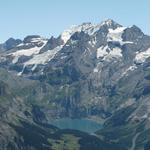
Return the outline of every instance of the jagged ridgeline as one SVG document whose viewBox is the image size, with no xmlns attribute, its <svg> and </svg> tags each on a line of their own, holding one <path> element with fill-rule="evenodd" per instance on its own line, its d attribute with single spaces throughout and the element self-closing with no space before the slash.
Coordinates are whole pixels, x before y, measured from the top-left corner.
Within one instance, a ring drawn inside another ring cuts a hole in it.
<svg viewBox="0 0 150 150">
<path fill-rule="evenodd" d="M 0 44 L 0 137 L 0 148 L 3 150 L 57 150 L 61 149 L 74 150 L 82 149 L 80 150 L 130 150 L 150 150 L 150 144 L 149 128 L 150 120 L 150 56 L 150 36 L 144 34 L 141 29 L 134 25 L 130 27 L 125 27 L 110 19 L 95 25 L 91 23 L 84 23 L 78 26 L 73 26 L 61 33 L 59 37 L 53 37 L 47 39 L 37 35 L 31 35 L 24 38 L 24 40 L 10 38 L 4 43 Z M 63 130 L 51 125 L 51 120 L 62 117 L 81 118 L 96 118 L 104 121 L 103 128 L 92 135 L 80 131 L 70 130 Z"/>
</svg>

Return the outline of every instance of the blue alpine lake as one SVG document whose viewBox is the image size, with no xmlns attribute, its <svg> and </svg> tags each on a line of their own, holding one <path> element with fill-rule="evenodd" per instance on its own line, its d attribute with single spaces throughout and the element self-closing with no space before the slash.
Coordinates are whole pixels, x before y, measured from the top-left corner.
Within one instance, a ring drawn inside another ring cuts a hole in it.
<svg viewBox="0 0 150 150">
<path fill-rule="evenodd" d="M 92 120 L 86 119 L 75 119 L 67 118 L 63 118 L 61 119 L 57 119 L 52 121 L 51 124 L 61 129 L 71 129 L 83 131 L 91 134 L 98 130 L 102 128 L 102 124 L 96 122 Z"/>
</svg>

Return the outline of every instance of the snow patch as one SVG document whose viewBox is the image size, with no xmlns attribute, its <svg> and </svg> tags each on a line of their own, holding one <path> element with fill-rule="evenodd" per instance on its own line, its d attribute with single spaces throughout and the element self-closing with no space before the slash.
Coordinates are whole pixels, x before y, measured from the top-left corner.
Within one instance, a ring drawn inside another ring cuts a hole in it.
<svg viewBox="0 0 150 150">
<path fill-rule="evenodd" d="M 44 47 L 46 43 L 46 40 L 43 45 L 40 47 L 35 46 L 35 47 L 27 49 L 22 49 L 12 53 L 8 54 L 10 57 L 10 55 L 13 56 L 12 64 L 13 62 L 14 64 L 18 62 L 19 58 L 22 56 L 32 56 L 38 54 L 39 54 L 40 51 L 42 47 Z"/>
<path fill-rule="evenodd" d="M 122 73 L 121 77 L 126 76 L 124 75 L 128 75 L 128 72 L 133 71 L 138 68 L 137 67 L 135 64 L 129 67 Z"/>
<path fill-rule="evenodd" d="M 19 76 L 21 76 L 23 73 L 25 69 L 25 67 L 24 65 L 22 71 L 17 74 Z"/>
<path fill-rule="evenodd" d="M 31 70 L 34 71 L 36 69 L 37 65 L 36 63 L 32 68 Z"/>
<path fill-rule="evenodd" d="M 46 39 L 39 37 L 41 38 L 32 38 L 31 41 L 33 43 L 41 42 L 48 41 Z"/>
<path fill-rule="evenodd" d="M 127 43 L 131 44 L 134 42 L 128 41 L 123 41 L 122 36 L 123 33 L 126 28 L 127 27 L 119 27 L 115 29 L 116 30 L 111 29 L 110 28 L 107 36 L 108 39 L 107 40 L 109 43 L 111 41 L 118 42 L 122 45 L 125 44 L 129 44 Z"/>
<path fill-rule="evenodd" d="M 36 55 L 31 59 L 23 64 L 26 65 L 24 66 L 31 65 L 46 64 L 48 62 L 54 58 L 54 57 L 57 53 L 57 52 L 61 50 L 62 46 L 59 46 L 53 49 L 54 50 L 49 50 L 41 54 Z"/>
<path fill-rule="evenodd" d="M 119 27 L 114 30 L 113 29 L 109 29 L 108 36 L 107 34 L 108 40 L 113 41 L 122 41 L 122 35 L 124 31 L 126 28 L 127 27 Z"/>
<path fill-rule="evenodd" d="M 122 57 L 122 50 L 118 47 L 116 47 L 112 49 L 109 54 L 108 57 Z"/>
<path fill-rule="evenodd" d="M 35 54 L 38 54 L 39 53 L 41 48 L 37 47 L 33 47 L 35 48 L 25 49 L 23 49 L 10 54 L 11 55 L 15 58 L 12 60 L 12 64 L 13 62 L 14 64 L 18 62 L 18 59 L 22 56 L 31 56 Z"/>
<path fill-rule="evenodd" d="M 150 57 L 150 49 L 149 47 L 146 51 L 140 52 L 137 53 L 135 58 L 135 62 L 138 63 L 143 63 L 147 60 L 146 59 Z"/>
<path fill-rule="evenodd" d="M 103 60 L 108 60 L 112 58 L 117 58 L 122 57 L 122 50 L 118 47 L 114 47 L 116 48 L 111 49 L 107 46 L 101 46 L 101 47 L 97 49 L 97 58 L 103 58 Z"/>
<path fill-rule="evenodd" d="M 61 56 L 61 59 L 63 59 L 67 58 L 67 56 Z"/>
<path fill-rule="evenodd" d="M 99 72 L 98 68 L 94 68 L 93 72 L 95 73 Z"/>
<path fill-rule="evenodd" d="M 95 47 L 96 43 L 97 43 L 96 38 L 95 36 L 91 41 L 87 42 L 93 47 Z"/>
<path fill-rule="evenodd" d="M 97 51 L 97 58 L 103 57 L 107 55 L 108 55 L 107 48 L 108 50 L 108 46 L 102 46 L 98 48 Z"/>
</svg>

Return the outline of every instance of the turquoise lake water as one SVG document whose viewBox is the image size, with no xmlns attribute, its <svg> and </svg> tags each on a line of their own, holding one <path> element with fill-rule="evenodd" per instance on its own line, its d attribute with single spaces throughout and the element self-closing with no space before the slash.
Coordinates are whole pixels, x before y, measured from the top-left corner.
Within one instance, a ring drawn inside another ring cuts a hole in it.
<svg viewBox="0 0 150 150">
<path fill-rule="evenodd" d="M 93 133 L 98 130 L 102 128 L 102 124 L 100 124 L 94 121 L 86 119 L 76 119 L 65 118 L 61 119 L 57 119 L 52 121 L 51 124 L 61 129 L 73 129 L 83 131 L 89 133 Z"/>
</svg>

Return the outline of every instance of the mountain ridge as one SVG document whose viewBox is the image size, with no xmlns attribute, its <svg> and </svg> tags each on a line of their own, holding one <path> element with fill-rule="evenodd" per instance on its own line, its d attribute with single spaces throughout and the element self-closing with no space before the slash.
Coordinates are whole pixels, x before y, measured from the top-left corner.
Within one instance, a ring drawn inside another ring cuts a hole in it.
<svg viewBox="0 0 150 150">
<path fill-rule="evenodd" d="M 50 123 L 50 119 L 64 117 L 76 118 L 97 117 L 105 120 L 104 127 L 102 130 L 96 132 L 97 136 L 110 142 L 118 141 L 115 145 L 120 146 L 124 142 L 126 143 L 120 149 L 128 150 L 133 147 L 135 148 L 135 144 L 137 141 L 140 146 L 136 150 L 145 150 L 145 145 L 148 146 L 149 137 L 147 133 L 149 133 L 150 115 L 149 116 L 150 80 L 150 36 L 144 34 L 141 29 L 134 25 L 130 27 L 124 27 L 114 21 L 109 19 L 97 25 L 93 25 L 90 23 L 84 23 L 78 26 L 74 26 L 70 29 L 66 30 L 59 36 L 46 39 L 36 35 L 28 36 L 20 43 L 20 41 L 16 46 L 16 40 L 11 40 L 12 45 L 8 44 L 11 49 L 4 49 L 4 46 L 0 46 L 0 66 L 8 73 L 3 74 L 0 79 L 11 87 L 13 92 L 22 100 L 22 104 L 26 109 L 24 116 L 20 111 L 21 117 L 34 122 L 43 123 Z M 11 81 L 12 77 L 6 78 L 7 74 L 12 74 L 17 84 L 15 89 L 15 83 Z M 118 136 L 116 136 L 116 128 L 118 131 Z M 143 138 L 143 133 L 148 139 Z M 20 87 L 19 80 L 22 85 Z"/>
</svg>

